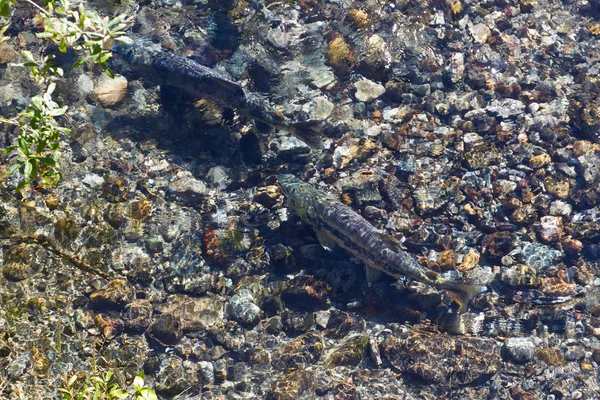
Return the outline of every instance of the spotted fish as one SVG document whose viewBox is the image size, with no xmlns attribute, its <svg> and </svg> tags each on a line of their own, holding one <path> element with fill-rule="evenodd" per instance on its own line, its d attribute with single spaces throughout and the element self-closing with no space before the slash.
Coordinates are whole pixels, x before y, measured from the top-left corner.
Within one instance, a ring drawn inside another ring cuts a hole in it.
<svg viewBox="0 0 600 400">
<path fill-rule="evenodd" d="M 262 97 L 245 89 L 238 83 L 229 79 L 217 71 L 201 64 L 189 58 L 164 50 L 159 46 L 147 40 L 137 38 L 134 44 L 120 44 L 114 47 L 113 51 L 120 56 L 129 66 L 134 73 L 158 85 L 168 85 L 181 89 L 195 98 L 201 98 L 209 100 L 221 106 L 235 109 L 253 120 L 259 121 L 277 129 L 287 131 L 314 148 L 322 148 L 322 141 L 318 133 L 316 124 L 311 122 L 294 123 L 271 107 Z"/>
<path fill-rule="evenodd" d="M 322 246 L 328 249 L 338 246 L 344 249 L 365 263 L 367 279 L 372 280 L 374 271 L 380 271 L 397 279 L 401 277 L 408 277 L 432 286 L 450 291 L 456 295 L 455 299 L 463 311 L 471 298 L 483 290 L 486 286 L 452 280 L 443 277 L 435 271 L 428 270 L 421 266 L 406 252 L 401 248 L 400 243 L 390 236 L 377 229 L 361 216 L 350 208 L 334 198 L 291 175 L 287 174 L 278 176 L 278 181 L 287 199 L 288 207 L 304 222 L 309 224 L 314 230 Z"/>
</svg>

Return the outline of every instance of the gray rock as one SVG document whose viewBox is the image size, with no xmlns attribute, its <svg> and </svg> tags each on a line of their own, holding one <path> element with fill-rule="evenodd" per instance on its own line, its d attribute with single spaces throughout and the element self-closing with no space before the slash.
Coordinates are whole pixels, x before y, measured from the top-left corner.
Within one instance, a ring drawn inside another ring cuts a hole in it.
<svg viewBox="0 0 600 400">
<path fill-rule="evenodd" d="M 159 235 L 150 235 L 146 237 L 145 243 L 147 251 L 154 254 L 162 252 L 164 248 L 164 242 L 163 238 Z"/>
<path fill-rule="evenodd" d="M 363 102 L 369 102 L 381 96 L 385 91 L 385 87 L 382 85 L 364 78 L 354 84 L 357 91 L 355 95 L 356 99 Z"/>
<path fill-rule="evenodd" d="M 549 212 L 551 215 L 560 216 L 568 216 L 570 215 L 572 211 L 572 206 L 568 203 L 560 200 L 556 200 L 550 204 L 550 207 Z"/>
<path fill-rule="evenodd" d="M 521 101 L 507 98 L 508 99 L 494 100 L 485 108 L 490 112 L 495 115 L 499 116 L 503 118 L 508 118 L 517 116 L 522 114 L 525 108 L 525 106 Z"/>
<path fill-rule="evenodd" d="M 181 319 L 183 324 L 182 328 L 186 331 L 198 331 L 215 325 L 223 321 L 224 313 L 224 306 L 222 301 L 216 298 L 207 296 L 206 297 L 196 298 L 184 295 L 177 294 L 168 297 L 164 303 L 157 307 L 157 311 L 166 314 L 173 314 Z"/>
<path fill-rule="evenodd" d="M 315 98 L 308 103 L 303 106 L 303 110 L 308 114 L 310 120 L 323 120 L 329 117 L 332 112 L 334 108 L 334 104 L 332 103 L 326 98 L 321 96 Z"/>
<path fill-rule="evenodd" d="M 586 183 L 590 184 L 596 182 L 600 176 L 600 156 L 593 154 L 586 154 L 577 158 L 580 164 L 580 176 L 584 179 Z"/>
<path fill-rule="evenodd" d="M 225 167 L 221 166 L 215 166 L 210 169 L 207 174 L 206 178 L 208 183 L 213 187 L 219 190 L 224 190 L 228 186 L 231 181 L 228 175 L 228 171 Z"/>
<path fill-rule="evenodd" d="M 480 23 L 472 26 L 471 26 L 469 30 L 473 38 L 476 43 L 481 44 L 485 43 L 491 36 L 491 31 L 485 24 L 481 23 Z"/>
<path fill-rule="evenodd" d="M 287 135 L 275 138 L 271 143 L 270 147 L 275 150 L 280 157 L 284 159 L 289 159 L 299 155 L 309 154 L 310 148 L 307 144 L 295 137 Z"/>
<path fill-rule="evenodd" d="M 531 338 L 509 338 L 504 342 L 503 349 L 506 355 L 510 357 L 514 361 L 518 363 L 526 363 L 532 360 L 535 356 L 535 345 Z"/>
<path fill-rule="evenodd" d="M 208 194 L 208 190 L 203 182 L 193 177 L 189 171 L 182 171 L 177 174 L 175 178 L 168 186 L 168 190 L 170 194 L 182 198 L 187 201 L 192 202 L 196 202 L 204 199 Z"/>
<path fill-rule="evenodd" d="M 254 299 L 251 293 L 246 289 L 240 289 L 238 293 L 230 298 L 227 304 L 227 313 L 229 317 L 245 325 L 253 325 L 259 322 L 261 313 L 261 309 L 254 303 Z"/>
</svg>

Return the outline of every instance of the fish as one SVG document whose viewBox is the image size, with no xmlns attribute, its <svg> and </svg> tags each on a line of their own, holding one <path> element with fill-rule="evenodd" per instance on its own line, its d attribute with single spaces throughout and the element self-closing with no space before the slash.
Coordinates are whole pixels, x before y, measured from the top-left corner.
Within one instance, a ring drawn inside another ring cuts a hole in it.
<svg viewBox="0 0 600 400">
<path fill-rule="evenodd" d="M 233 108 L 250 119 L 261 122 L 273 128 L 286 131 L 298 138 L 314 149 L 323 149 L 323 142 L 319 133 L 321 127 L 319 122 L 313 121 L 294 122 L 277 111 L 262 97 L 245 89 L 242 85 L 228 78 L 221 73 L 199 63 L 194 60 L 163 49 L 158 45 L 148 40 L 137 38 L 133 44 L 125 44 L 121 43 L 113 47 L 113 52 L 119 55 L 133 73 L 158 85 L 168 85 L 182 90 L 195 99 L 205 99 L 223 107 Z"/>
<path fill-rule="evenodd" d="M 485 289 L 485 285 L 449 279 L 434 271 L 425 268 L 418 264 L 414 258 L 402 248 L 398 241 L 384 232 L 376 228 L 351 208 L 333 197 L 290 174 L 280 174 L 277 179 L 286 199 L 288 208 L 304 222 L 313 228 L 321 245 L 328 250 L 339 247 L 347 251 L 365 264 L 367 281 L 371 282 L 382 272 L 396 279 L 408 277 L 425 284 L 451 292 L 461 311 L 465 310 L 470 300 Z"/>
</svg>

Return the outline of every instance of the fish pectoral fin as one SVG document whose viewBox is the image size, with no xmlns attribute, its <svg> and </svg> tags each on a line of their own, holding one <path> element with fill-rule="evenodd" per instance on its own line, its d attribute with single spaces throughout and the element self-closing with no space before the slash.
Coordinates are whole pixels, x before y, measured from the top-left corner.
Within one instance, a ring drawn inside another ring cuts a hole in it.
<svg viewBox="0 0 600 400">
<path fill-rule="evenodd" d="M 365 266 L 365 273 L 368 284 L 370 284 L 374 282 L 381 277 L 382 274 L 384 274 L 383 272 L 374 268 L 367 266 Z"/>
<path fill-rule="evenodd" d="M 337 247 L 337 242 L 336 244 L 335 238 L 331 233 L 325 230 L 321 229 L 319 230 L 315 230 L 318 239 L 320 244 L 324 248 L 328 251 L 333 251 L 334 248 Z"/>
<path fill-rule="evenodd" d="M 397 241 L 397 240 L 383 232 L 378 232 L 378 235 L 381 241 L 382 241 L 393 250 L 396 252 L 403 251 L 404 251 L 404 249 L 401 244 L 401 243 Z"/>
</svg>

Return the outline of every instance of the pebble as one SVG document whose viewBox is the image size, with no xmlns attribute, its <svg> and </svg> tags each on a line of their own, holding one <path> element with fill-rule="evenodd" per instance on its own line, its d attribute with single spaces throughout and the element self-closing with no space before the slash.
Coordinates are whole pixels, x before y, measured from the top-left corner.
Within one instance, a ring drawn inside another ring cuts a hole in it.
<svg viewBox="0 0 600 400">
<path fill-rule="evenodd" d="M 93 90 L 93 93 L 97 101 L 104 107 L 114 107 L 124 100 L 126 96 L 128 83 L 125 77 L 118 75 L 113 78 L 111 78 L 103 74 L 101 78 L 97 81 Z"/>
<path fill-rule="evenodd" d="M 572 211 L 572 206 L 568 203 L 561 200 L 554 200 L 550 205 L 549 212 L 551 215 L 558 216 L 565 216 L 565 217 L 570 215 Z"/>
<path fill-rule="evenodd" d="M 486 42 L 491 36 L 491 31 L 485 24 L 481 23 L 473 25 L 468 29 L 473 37 L 474 41 L 479 44 L 482 44 Z"/>
<path fill-rule="evenodd" d="M 535 345 L 531 338 L 509 338 L 504 342 L 503 349 L 510 358 L 514 361 L 518 363 L 525 363 L 529 362 L 534 359 L 535 355 Z"/>
<path fill-rule="evenodd" d="M 209 192 L 204 183 L 192 176 L 191 172 L 187 171 L 181 171 L 176 175 L 174 180 L 168 184 L 169 193 L 175 196 L 180 197 L 189 202 L 196 202 L 205 199 Z"/>
<path fill-rule="evenodd" d="M 259 322 L 261 314 L 261 309 L 254 303 L 254 299 L 251 293 L 246 289 L 240 289 L 238 293 L 230 298 L 226 306 L 227 314 L 229 317 L 245 325 L 254 325 Z"/>
<path fill-rule="evenodd" d="M 364 78 L 354 84 L 357 91 L 355 95 L 356 99 L 363 102 L 369 102 L 381 96 L 385 91 L 385 87 L 380 84 Z"/>
<path fill-rule="evenodd" d="M 104 184 L 105 180 L 100 176 L 96 174 L 88 174 L 84 177 L 83 181 L 86 185 L 92 188 L 98 188 L 102 186 Z"/>
</svg>

